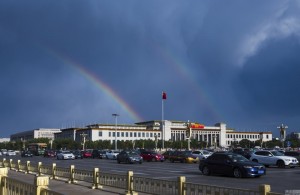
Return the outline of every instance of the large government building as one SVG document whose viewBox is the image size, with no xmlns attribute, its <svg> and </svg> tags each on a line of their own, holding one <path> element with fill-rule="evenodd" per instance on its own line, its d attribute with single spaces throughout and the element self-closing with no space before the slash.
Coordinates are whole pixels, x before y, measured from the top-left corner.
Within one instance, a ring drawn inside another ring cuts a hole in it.
<svg viewBox="0 0 300 195">
<path fill-rule="evenodd" d="M 211 145 L 218 147 L 229 147 L 243 139 L 247 139 L 253 142 L 259 140 L 264 142 L 272 140 L 272 132 L 263 132 L 259 131 L 253 132 L 236 131 L 233 129 L 227 128 L 227 125 L 223 123 L 218 123 L 213 126 L 207 126 L 194 122 L 183 121 L 159 120 L 155 121 L 148 121 L 136 123 L 132 125 L 124 124 L 97 124 L 89 125 L 83 128 L 52 129 L 38 129 L 31 131 L 27 131 L 11 135 L 11 140 L 28 140 L 28 138 L 35 138 L 40 137 L 44 134 L 47 137 L 53 139 L 68 138 L 80 142 L 84 139 L 92 141 L 103 140 L 109 140 L 113 142 L 116 140 L 130 141 L 143 139 L 173 141 L 179 140 L 194 139 L 200 141 L 204 141 Z"/>
<path fill-rule="evenodd" d="M 200 125 L 197 123 L 190 123 L 186 121 L 170 121 L 166 120 L 161 123 L 161 121 L 149 121 L 138 123 L 134 125 L 117 125 L 119 126 L 112 125 L 96 124 L 88 126 L 84 129 L 77 130 L 75 136 L 75 140 L 80 140 L 83 133 L 87 138 L 93 141 L 101 139 L 114 141 L 116 136 L 118 141 L 120 140 L 152 139 L 153 140 L 157 139 L 160 140 L 162 139 L 175 141 L 178 140 L 185 140 L 188 138 L 208 142 L 209 145 L 215 145 L 219 147 L 230 147 L 234 142 L 238 142 L 243 139 L 247 139 L 253 141 L 261 140 L 264 142 L 272 140 L 272 132 L 238 132 L 231 129 L 227 129 L 226 124 L 222 123 L 219 123 L 214 126 L 208 126 Z M 64 134 L 64 130 L 63 132 L 55 135 Z"/>
</svg>

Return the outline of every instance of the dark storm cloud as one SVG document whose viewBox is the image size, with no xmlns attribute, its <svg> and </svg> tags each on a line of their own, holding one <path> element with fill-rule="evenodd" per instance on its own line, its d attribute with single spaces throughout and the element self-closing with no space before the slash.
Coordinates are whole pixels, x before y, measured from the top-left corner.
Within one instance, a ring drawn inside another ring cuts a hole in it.
<svg viewBox="0 0 300 195">
<path fill-rule="evenodd" d="M 267 42 L 262 50 L 259 53 L 248 60 L 239 75 L 236 81 L 238 88 L 236 91 L 239 92 L 240 100 L 247 110 L 253 114 L 261 116 L 267 115 L 268 116 L 272 116 L 291 117 L 300 115 L 298 109 L 300 105 L 299 100 L 300 96 L 300 92 L 298 89 L 298 84 L 300 81 L 299 73 L 300 75 L 300 55 L 299 57 L 300 50 L 299 37 L 292 36 L 285 39 Z"/>
<path fill-rule="evenodd" d="M 208 1 L 195 2 L 189 1 L 83 1 L 46 2 L 27 1 L 0 1 L 0 55 L 1 125 L 0 129 L 9 129 L 13 132 L 42 127 L 52 127 L 59 128 L 62 124 L 77 121 L 84 123 L 95 122 L 114 122 L 110 112 L 121 112 L 120 123 L 134 122 L 123 109 L 94 84 L 86 78 L 65 59 L 71 59 L 72 63 L 79 64 L 109 86 L 146 120 L 157 120 L 161 118 L 161 90 L 167 91 L 168 96 L 165 109 L 166 120 L 194 120 L 210 125 L 222 121 L 233 127 L 250 128 L 260 130 L 274 127 L 280 117 L 273 115 L 275 105 L 285 110 L 281 115 L 295 118 L 299 117 L 296 100 L 299 96 L 296 87 L 299 60 L 297 54 L 299 47 L 299 1 L 234 1 L 230 2 Z M 267 122 L 273 121 L 272 125 L 264 125 L 265 119 L 249 122 L 249 117 L 256 116 L 257 111 L 268 116 Z M 286 74 L 288 78 L 273 79 L 281 76 L 280 72 Z M 278 95 L 277 91 L 291 94 L 290 96 Z M 298 128 L 297 123 L 290 119 L 286 120 Z M 184 67 L 187 73 L 183 74 L 179 67 Z M 277 99 L 267 100 L 276 95 Z"/>
</svg>

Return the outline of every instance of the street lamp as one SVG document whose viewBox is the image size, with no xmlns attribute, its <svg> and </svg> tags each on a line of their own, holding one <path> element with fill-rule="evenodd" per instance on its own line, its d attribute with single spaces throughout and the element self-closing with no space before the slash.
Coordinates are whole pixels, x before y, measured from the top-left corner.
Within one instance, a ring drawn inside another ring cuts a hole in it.
<svg viewBox="0 0 300 195">
<path fill-rule="evenodd" d="M 288 126 L 286 126 L 282 124 L 281 125 L 277 127 L 279 129 L 280 133 L 280 137 L 282 144 L 283 149 L 284 147 L 284 143 L 286 136 L 286 128 L 287 130 Z"/>
<path fill-rule="evenodd" d="M 111 115 L 115 117 L 115 150 L 117 150 L 117 117 L 121 115 L 118 114 L 113 114 Z"/>
</svg>

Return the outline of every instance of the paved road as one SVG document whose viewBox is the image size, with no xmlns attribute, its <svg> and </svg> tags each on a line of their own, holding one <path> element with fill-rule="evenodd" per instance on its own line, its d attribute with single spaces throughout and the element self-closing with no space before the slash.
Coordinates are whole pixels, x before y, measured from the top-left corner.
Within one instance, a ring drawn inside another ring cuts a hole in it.
<svg viewBox="0 0 300 195">
<path fill-rule="evenodd" d="M 180 176 L 186 176 L 187 182 L 198 183 L 212 185 L 240 188 L 253 189 L 257 190 L 260 184 L 267 184 L 271 185 L 271 190 L 275 192 L 283 193 L 287 190 L 299 190 L 300 188 L 298 179 L 300 174 L 300 169 L 299 167 L 292 169 L 288 168 L 284 169 L 280 169 L 276 167 L 267 168 L 267 175 L 257 178 L 247 178 L 237 179 L 232 177 L 222 176 L 204 176 L 198 169 L 198 164 L 171 163 L 167 161 L 165 162 L 145 162 L 142 164 L 118 164 L 115 160 L 99 159 L 90 159 L 68 160 L 58 160 L 51 158 L 37 157 L 29 158 L 11 157 L 14 159 L 21 159 L 22 163 L 28 160 L 32 162 L 41 162 L 44 164 L 50 164 L 55 163 L 59 167 L 68 167 L 71 165 L 75 165 L 75 169 L 91 170 L 95 167 L 97 167 L 103 172 L 108 172 L 121 174 L 125 174 L 129 170 L 133 171 L 135 175 L 150 178 L 169 180 L 175 180 Z"/>
</svg>

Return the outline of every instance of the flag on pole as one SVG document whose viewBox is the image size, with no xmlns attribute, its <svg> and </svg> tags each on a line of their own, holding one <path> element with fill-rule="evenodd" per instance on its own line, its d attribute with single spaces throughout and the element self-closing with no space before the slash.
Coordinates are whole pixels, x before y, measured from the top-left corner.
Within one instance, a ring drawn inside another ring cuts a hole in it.
<svg viewBox="0 0 300 195">
<path fill-rule="evenodd" d="M 162 99 L 165 100 L 167 99 L 167 95 L 166 92 L 162 92 Z"/>
</svg>

